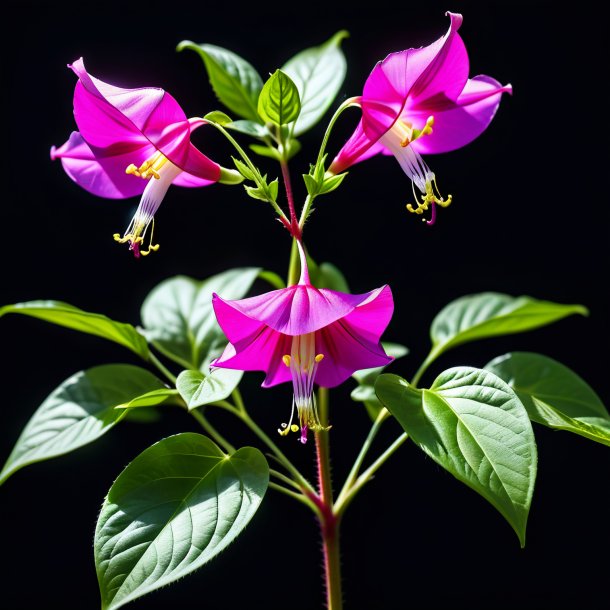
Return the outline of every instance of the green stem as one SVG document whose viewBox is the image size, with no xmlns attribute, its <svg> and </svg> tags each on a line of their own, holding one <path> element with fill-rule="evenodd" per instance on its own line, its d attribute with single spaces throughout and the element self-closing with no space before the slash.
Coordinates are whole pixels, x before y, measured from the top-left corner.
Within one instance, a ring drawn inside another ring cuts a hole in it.
<svg viewBox="0 0 610 610">
<path fill-rule="evenodd" d="M 311 508 L 315 511 L 315 506 L 307 497 L 300 493 L 291 490 L 287 488 L 271 481 L 269 483 L 269 488 L 273 489 L 298 501 L 306 505 Z"/>
<path fill-rule="evenodd" d="M 274 469 L 270 469 L 270 475 L 274 476 L 284 483 L 294 488 L 295 490 L 300 491 L 300 488 L 298 484 L 294 482 L 294 480 L 288 477 L 279 471 Z"/>
<path fill-rule="evenodd" d="M 164 374 L 169 381 L 175 386 L 177 379 L 163 364 L 154 354 L 151 350 L 149 353 L 149 357 L 150 361 L 160 372 Z"/>
<path fill-rule="evenodd" d="M 335 514 L 339 519 L 347 507 L 365 484 L 370 481 L 372 477 L 375 473 L 387 460 L 408 438 L 407 434 L 403 433 L 372 463 L 370 467 L 359 476 L 349 490 L 341 500 L 341 502 L 338 501 L 335 506 Z"/>
<path fill-rule="evenodd" d="M 212 121 L 206 121 L 207 123 L 213 126 L 223 134 L 235 148 L 254 176 L 254 181 L 258 187 L 262 188 L 265 186 L 260 179 L 260 172 L 252 162 L 246 153 L 232 136 L 220 125 Z M 275 201 L 268 199 L 268 201 L 281 219 L 287 223 L 288 223 L 288 219 L 284 213 Z"/>
<path fill-rule="evenodd" d="M 195 409 L 189 412 L 200 424 L 205 431 L 214 439 L 217 444 L 221 445 L 226 452 L 231 453 L 235 453 L 235 447 L 228 442 L 208 421 L 202 413 Z"/>
<path fill-rule="evenodd" d="M 360 97 L 353 97 L 345 100 L 337 109 L 333 115 L 328 125 L 321 144 L 316 163 L 318 167 L 322 162 L 330 135 L 335 124 L 341 114 L 348 108 L 354 106 L 359 106 Z M 302 230 L 305 223 L 309 215 L 313 202 L 315 198 L 308 195 L 304 204 L 299 221 L 299 226 Z"/>
<path fill-rule="evenodd" d="M 342 610 L 341 568 L 340 563 L 340 519 L 334 514 L 333 501 L 328 424 L 329 398 L 329 392 L 327 388 L 320 387 L 318 393 L 318 413 L 322 429 L 315 432 L 316 452 L 318 471 L 319 491 L 317 504 L 320 510 L 318 518 L 321 531 L 323 551 L 326 588 L 327 610 Z"/>
<path fill-rule="evenodd" d="M 240 391 L 237 386 L 232 392 L 232 396 L 235 402 L 235 406 L 240 413 L 246 413 L 245 405 Z"/>
<path fill-rule="evenodd" d="M 420 380 L 423 375 L 430 365 L 434 362 L 441 352 L 433 347 L 429 354 L 416 372 L 411 381 L 411 385 L 415 388 L 417 388 L 417 384 Z"/>
<path fill-rule="evenodd" d="M 363 445 L 356 459 L 350 472 L 347 477 L 342 489 L 337 499 L 337 504 L 341 504 L 346 496 L 352 488 L 361 468 L 365 458 L 372 445 L 373 442 L 383 423 L 389 416 L 389 412 L 383 407 L 378 416 L 373 424 Z"/>
<path fill-rule="evenodd" d="M 298 248 L 296 239 L 293 238 L 292 243 L 290 257 L 287 280 L 287 286 L 291 286 L 297 284 L 299 280 L 300 274 L 300 261 Z"/>
</svg>

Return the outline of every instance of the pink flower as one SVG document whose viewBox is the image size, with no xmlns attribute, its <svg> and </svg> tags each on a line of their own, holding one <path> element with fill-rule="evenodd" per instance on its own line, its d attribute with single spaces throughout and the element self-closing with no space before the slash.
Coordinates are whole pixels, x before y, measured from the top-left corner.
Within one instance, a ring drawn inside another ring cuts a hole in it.
<svg viewBox="0 0 610 610">
<path fill-rule="evenodd" d="M 391 290 L 387 285 L 365 294 L 353 295 L 325 289 L 318 289 L 310 284 L 303 247 L 299 244 L 302 272 L 299 284 L 243 300 L 226 301 L 214 293 L 213 306 L 218 322 L 230 342 L 222 354 L 211 366 L 248 371 L 261 370 L 266 372 L 263 388 L 292 380 L 294 392 L 292 414 L 288 424 L 282 424 L 281 435 L 300 430 L 300 441 L 306 443 L 308 429 L 318 430 L 322 428 L 316 409 L 314 383 L 324 387 L 334 387 L 346 380 L 354 371 L 385 365 L 392 361 L 380 344 L 380 337 L 390 321 L 393 311 L 393 300 Z M 300 426 L 292 423 L 295 405 L 297 410 Z"/>
<path fill-rule="evenodd" d="M 146 251 L 140 249 L 153 218 L 171 184 L 189 187 L 205 186 L 218 181 L 234 181 L 232 172 L 225 170 L 201 153 L 190 142 L 190 132 L 204 123 L 203 119 L 189 119 L 173 97 L 161 88 L 124 89 L 102 82 L 87 73 L 82 58 L 69 65 L 78 78 L 74 94 L 74 113 L 79 132 L 73 132 L 67 142 L 58 148 L 52 146 L 51 159 L 60 158 L 64 169 L 71 179 L 91 193 L 106 198 L 126 198 L 141 194 L 142 198 L 135 215 L 123 237 L 116 233 L 115 239 L 121 243 L 128 242 L 136 258 L 158 249 L 158 245 L 153 245 L 151 230 Z"/>
<path fill-rule="evenodd" d="M 448 152 L 468 144 L 485 130 L 496 113 L 503 92 L 513 92 L 510 85 L 503 86 L 490 76 L 478 76 L 468 79 L 469 61 L 465 46 L 457 32 L 462 22 L 462 15 L 447 13 L 450 18 L 450 26 L 446 35 L 430 45 L 417 49 L 409 49 L 391 54 L 377 64 L 366 81 L 361 99 L 362 118 L 354 133 L 338 154 L 328 170 L 336 174 L 342 172 L 351 165 L 379 153 L 394 155 L 407 175 L 411 179 L 416 206 L 408 205 L 409 211 L 421 214 L 432 205 L 430 225 L 435 221 L 436 204 L 446 207 L 451 202 L 451 195 L 444 201 L 436 186 L 435 176 L 422 158 L 420 154 Z M 418 199 L 415 186 L 421 194 Z"/>
</svg>

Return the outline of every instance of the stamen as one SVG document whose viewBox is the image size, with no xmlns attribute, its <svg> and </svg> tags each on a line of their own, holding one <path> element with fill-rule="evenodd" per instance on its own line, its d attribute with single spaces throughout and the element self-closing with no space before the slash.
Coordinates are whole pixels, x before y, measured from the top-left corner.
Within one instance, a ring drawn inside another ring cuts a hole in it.
<svg viewBox="0 0 610 610">
<path fill-rule="evenodd" d="M 290 367 L 291 363 L 291 358 L 289 355 L 285 355 L 281 357 L 283 362 L 287 367 Z"/>
</svg>

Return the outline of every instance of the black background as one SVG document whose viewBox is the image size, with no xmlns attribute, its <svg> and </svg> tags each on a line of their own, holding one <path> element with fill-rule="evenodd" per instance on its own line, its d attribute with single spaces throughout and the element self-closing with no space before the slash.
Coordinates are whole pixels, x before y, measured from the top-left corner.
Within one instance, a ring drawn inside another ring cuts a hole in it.
<svg viewBox="0 0 610 610">
<path fill-rule="evenodd" d="M 284 274 L 290 241 L 265 204 L 246 198 L 240 187 L 172 188 L 158 215 L 159 254 L 137 261 L 110 236 L 123 231 L 138 201 L 98 200 L 74 185 L 48 156 L 49 146 L 62 144 L 74 127 L 71 104 L 75 77 L 64 65 L 83 55 L 92 74 L 122 86 L 156 85 L 171 91 L 191 117 L 218 108 L 197 55 L 174 53 L 174 47 L 182 38 L 214 43 L 235 50 L 266 75 L 302 48 L 321 42 L 341 27 L 351 31 L 344 47 L 350 66 L 341 96 L 357 95 L 374 62 L 394 50 L 429 43 L 447 30 L 446 9 L 464 12 L 462 34 L 470 54 L 471 74 L 486 73 L 515 86 L 486 134 L 463 150 L 427 159 L 444 193 L 453 193 L 454 203 L 431 229 L 404 211 L 411 187 L 393 158 L 375 158 L 354 169 L 339 192 L 320 199 L 305 238 L 313 256 L 343 268 L 354 293 L 391 283 L 397 310 L 385 338 L 410 345 L 411 354 L 392 368 L 409 377 L 428 351 L 428 323 L 447 301 L 467 293 L 491 290 L 589 306 L 590 318 L 574 317 L 535 332 L 462 347 L 443 357 L 424 379 L 429 382 L 444 367 L 460 364 L 479 366 L 510 349 L 544 352 L 578 371 L 609 402 L 606 346 L 608 338 L 607 128 L 599 82 L 607 70 L 607 16 L 579 1 L 568 11 L 543 2 L 386 3 L 379 0 L 362 9 L 348 3 L 319 5 L 208 3 L 10 3 L 2 18 L 3 165 L 0 303 L 51 297 L 138 324 L 140 302 L 161 279 L 180 273 L 202 278 L 233 266 L 259 265 Z M 499 513 L 409 444 L 402 448 L 350 508 L 343 524 L 343 557 L 346 609 L 458 608 L 606 608 L 609 449 L 579 437 L 536 427 L 540 467 L 525 551 Z M 4 608 L 97 608 L 99 603 L 91 550 L 95 520 L 105 492 L 122 468 L 142 450 L 165 435 L 198 428 L 186 414 L 171 410 L 157 424 L 124 423 L 96 442 L 70 455 L 19 471 L 0 490 L 1 587 Z M 132 608 L 284 608 L 308 610 L 322 606 L 318 532 L 308 512 L 271 492 L 251 524 L 230 549 L 194 575 L 132 604 Z M 34 410 L 57 384 L 77 370 L 106 362 L 138 362 L 118 346 L 16 315 L 0 320 L 3 352 L 1 460 L 7 455 Z M 351 383 L 331 394 L 335 478 L 341 482 L 369 426 L 365 411 L 348 399 Z M 259 391 L 260 374 L 251 374 L 245 389 L 253 413 L 270 432 L 287 416 L 290 387 Z M 304 189 L 298 178 L 317 152 L 322 126 L 303 138 L 304 150 L 293 162 L 294 185 L 300 197 Z M 208 130 L 200 129 L 195 142 L 219 162 L 228 164 L 229 148 Z M 303 470 L 313 473 L 313 443 L 302 448 L 292 437 L 282 444 Z M 357 120 L 356 111 L 342 119 L 328 149 L 334 154 Z M 246 432 L 220 417 L 214 420 L 238 444 L 255 442 Z M 376 451 L 397 436 L 398 427 L 388 423 Z"/>
</svg>

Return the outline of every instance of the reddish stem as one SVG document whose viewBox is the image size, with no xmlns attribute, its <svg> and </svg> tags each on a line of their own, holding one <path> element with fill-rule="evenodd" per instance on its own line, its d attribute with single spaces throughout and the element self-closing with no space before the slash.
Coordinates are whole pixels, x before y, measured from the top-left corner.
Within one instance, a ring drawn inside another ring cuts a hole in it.
<svg viewBox="0 0 610 610">
<path fill-rule="evenodd" d="M 282 172 L 282 175 L 285 187 L 289 210 L 290 216 L 290 225 L 289 229 L 292 236 L 299 241 L 302 239 L 302 232 L 297 219 L 292 190 L 289 170 L 286 162 L 281 160 L 280 164 Z"/>
</svg>

